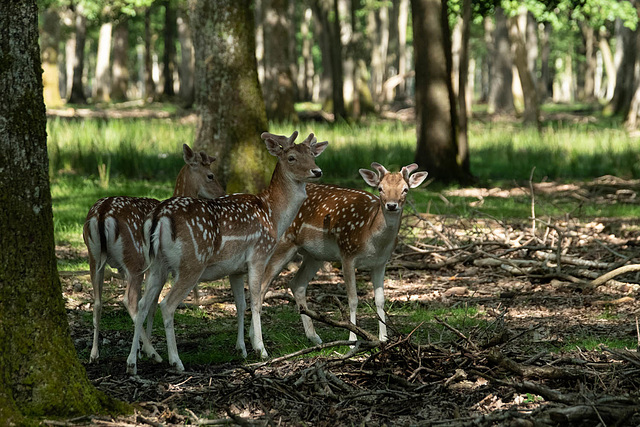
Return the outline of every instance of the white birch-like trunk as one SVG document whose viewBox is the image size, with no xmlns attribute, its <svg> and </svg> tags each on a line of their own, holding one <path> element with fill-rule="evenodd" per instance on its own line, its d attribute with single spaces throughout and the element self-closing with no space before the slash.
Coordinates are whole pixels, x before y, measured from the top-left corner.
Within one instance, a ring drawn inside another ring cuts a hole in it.
<svg viewBox="0 0 640 427">
<path fill-rule="evenodd" d="M 111 48 L 112 28 L 113 26 L 111 22 L 102 24 L 99 34 L 98 48 L 96 64 L 95 82 L 93 88 L 94 101 L 109 101 L 110 73 L 110 56 Z"/>
</svg>

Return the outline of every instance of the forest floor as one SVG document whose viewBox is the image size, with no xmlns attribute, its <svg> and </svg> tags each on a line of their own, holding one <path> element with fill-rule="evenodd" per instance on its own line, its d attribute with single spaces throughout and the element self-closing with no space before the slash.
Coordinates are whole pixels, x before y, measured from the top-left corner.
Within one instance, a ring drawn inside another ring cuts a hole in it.
<svg viewBox="0 0 640 427">
<path fill-rule="evenodd" d="M 130 330 L 103 330 L 101 346 L 119 348 L 94 364 L 84 362 L 90 380 L 105 394 L 134 404 L 135 414 L 116 418 L 97 416 L 67 421 L 67 425 L 315 425 L 549 426 L 553 425 L 600 426 L 640 424 L 640 358 L 637 352 L 640 338 L 637 326 L 639 277 L 633 270 L 599 284 L 594 279 L 621 266 L 640 264 L 640 220 L 636 218 L 602 218 L 586 222 L 570 219 L 537 221 L 535 231 L 532 221 L 407 214 L 398 249 L 389 265 L 385 287 L 391 339 L 382 346 L 367 336 L 350 355 L 345 347 L 302 357 L 277 357 L 265 363 L 254 357 L 221 363 L 186 363 L 186 372 L 173 372 L 166 362 L 139 361 L 138 376 L 130 377 L 124 371 L 131 338 Z M 92 340 L 91 289 L 86 276 L 61 276 L 74 342 L 80 355 L 88 355 Z M 606 177 L 579 185 L 541 184 L 535 190 L 558 198 L 601 197 L 603 203 L 638 203 L 639 182 Z M 339 319 L 347 304 L 339 268 L 327 263 L 308 287 L 310 308 Z M 233 325 L 235 313 L 231 291 L 221 286 L 201 288 L 200 310 L 213 319 L 223 319 Z M 264 307 L 263 324 L 280 321 L 283 306 L 294 312 L 295 303 L 284 287 L 296 268 L 293 264 L 276 281 Z M 178 350 L 198 348 L 207 331 L 193 326 L 178 335 Z M 473 189 L 445 191 L 443 196 L 466 191 L 473 197 L 507 197 L 518 189 Z M 120 303 L 122 283 L 115 278 L 106 299 L 110 309 L 125 313 Z M 372 304 L 372 291 L 367 273 L 358 273 L 360 305 Z M 358 322 L 366 330 L 374 334 L 377 328 L 374 310 L 360 310 Z M 58 246 L 58 257 L 87 256 Z M 163 356 L 164 333 L 157 330 L 154 339 Z M 293 334 L 303 334 L 296 316 Z M 265 331 L 267 350 L 273 344 Z M 233 345 L 218 351 L 233 353 Z"/>
</svg>

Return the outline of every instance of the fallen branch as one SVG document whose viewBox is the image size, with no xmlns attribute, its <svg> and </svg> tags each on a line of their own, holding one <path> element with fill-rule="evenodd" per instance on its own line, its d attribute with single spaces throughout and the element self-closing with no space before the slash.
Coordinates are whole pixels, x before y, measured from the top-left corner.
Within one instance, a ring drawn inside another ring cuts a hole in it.
<svg viewBox="0 0 640 427">
<path fill-rule="evenodd" d="M 374 347 L 380 346 L 380 341 L 373 335 L 349 321 L 340 321 L 332 319 L 326 316 L 320 314 L 308 308 L 300 307 L 300 313 L 308 316 L 313 319 L 335 327 L 339 327 L 350 331 L 370 342 Z"/>
<path fill-rule="evenodd" d="M 590 282 L 587 286 L 592 289 L 602 285 L 611 279 L 619 275 L 631 272 L 640 271 L 640 264 L 632 264 L 626 266 L 620 267 L 607 273 L 600 276 Z"/>
</svg>

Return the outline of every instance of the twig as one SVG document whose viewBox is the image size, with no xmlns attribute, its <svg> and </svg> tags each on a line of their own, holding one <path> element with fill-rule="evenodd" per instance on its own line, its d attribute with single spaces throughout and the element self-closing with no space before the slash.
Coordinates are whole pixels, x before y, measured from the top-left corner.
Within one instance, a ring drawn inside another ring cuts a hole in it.
<svg viewBox="0 0 640 427">
<path fill-rule="evenodd" d="M 587 284 L 591 288 L 595 288 L 602 285 L 611 279 L 617 276 L 622 274 L 631 272 L 640 271 L 640 264 L 633 264 L 621 267 L 620 267 L 605 274 L 600 276 L 594 280 Z"/>
<path fill-rule="evenodd" d="M 531 213 L 532 225 L 531 232 L 532 236 L 536 236 L 536 226 L 535 203 L 535 197 L 533 183 L 533 175 L 536 168 L 534 165 L 533 167 L 530 174 L 529 183 L 531 198 Z"/>
<path fill-rule="evenodd" d="M 458 336 L 470 344 L 473 349 L 473 350 L 478 351 L 479 349 L 475 343 L 473 342 L 467 337 L 455 328 L 447 323 L 436 316 L 434 316 L 434 319 L 453 332 Z"/>
</svg>

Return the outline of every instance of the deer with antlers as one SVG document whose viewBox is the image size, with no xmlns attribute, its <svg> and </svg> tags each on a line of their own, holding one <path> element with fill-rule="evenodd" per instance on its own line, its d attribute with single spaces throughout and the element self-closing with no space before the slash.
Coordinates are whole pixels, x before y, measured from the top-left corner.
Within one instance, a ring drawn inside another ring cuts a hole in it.
<svg viewBox="0 0 640 427">
<path fill-rule="evenodd" d="M 125 279 L 126 285 L 123 301 L 130 316 L 134 319 L 137 312 L 144 274 L 148 264 L 143 233 L 144 220 L 161 202 L 153 198 L 118 196 L 101 198 L 89 210 L 83 229 L 83 238 L 88 249 L 91 280 L 94 294 L 93 317 L 94 331 L 90 362 L 96 361 L 99 357 L 99 326 L 102 309 L 102 290 L 106 264 L 118 269 Z M 216 158 L 202 152 L 194 153 L 188 145 L 183 144 L 183 157 L 185 164 L 179 172 L 174 189 L 174 196 L 195 197 L 211 199 L 224 195 L 224 191 L 209 167 Z M 151 318 L 146 333 L 142 335 L 145 352 L 158 354 L 149 350 L 150 343 L 147 335 L 151 332 Z"/>
<path fill-rule="evenodd" d="M 139 304 L 131 350 L 127 360 L 127 372 L 135 375 L 137 371 L 137 356 L 143 324 L 152 303 L 157 300 L 169 274 L 173 273 L 174 283 L 159 305 L 163 317 L 170 365 L 181 371 L 185 370 L 177 350 L 174 329 L 174 313 L 179 304 L 199 281 L 214 280 L 229 276 L 237 309 L 238 335 L 236 346 L 246 358 L 247 353 L 244 341 L 244 314 L 246 306 L 243 275 L 247 274 L 251 301 L 252 323 L 250 336 L 253 349 L 264 358 L 269 357 L 262 340 L 260 315 L 261 309 L 260 281 L 278 240 L 291 223 L 306 197 L 306 183 L 320 178 L 323 174 L 314 161 L 326 148 L 328 142 L 318 142 L 312 133 L 300 144 L 293 143 L 299 132 L 294 132 L 290 137 L 274 135 L 266 132 L 261 135 L 270 154 L 278 158 L 269 186 L 258 195 L 234 194 L 212 200 L 202 200 L 182 198 L 172 198 L 159 205 L 145 223 L 144 232 L 149 242 L 150 266 L 145 292 Z"/>
<path fill-rule="evenodd" d="M 364 191 L 329 185 L 307 185 L 308 196 L 292 224 L 278 243 L 263 277 L 261 288 L 261 300 L 265 295 L 271 282 L 296 253 L 300 253 L 303 259 L 302 264 L 289 285 L 298 305 L 307 309 L 306 290 L 309 282 L 325 261 L 341 261 L 351 321 L 355 326 L 357 303 L 355 268 L 370 270 L 376 308 L 379 319 L 379 339 L 385 342 L 387 338 L 384 307 L 384 278 L 386 265 L 395 247 L 403 209 L 409 189 L 417 187 L 426 179 L 427 172 L 412 173 L 418 168 L 417 164 L 406 165 L 399 173 L 391 173 L 383 166 L 375 162 L 370 165 L 378 172 L 365 169 L 358 170 L 366 183 L 379 190 L 379 198 Z M 322 343 L 309 316 L 301 315 L 306 336 L 316 344 Z M 350 332 L 349 341 L 357 339 L 354 332 Z"/>
</svg>

